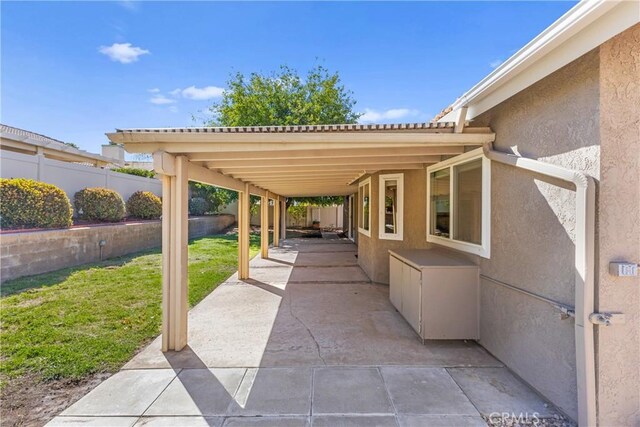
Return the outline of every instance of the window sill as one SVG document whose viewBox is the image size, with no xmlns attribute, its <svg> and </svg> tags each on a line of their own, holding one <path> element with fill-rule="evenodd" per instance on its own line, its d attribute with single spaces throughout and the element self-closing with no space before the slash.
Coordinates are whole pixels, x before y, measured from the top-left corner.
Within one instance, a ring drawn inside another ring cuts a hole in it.
<svg viewBox="0 0 640 427">
<path fill-rule="evenodd" d="M 371 233 L 370 230 L 366 230 L 362 228 L 358 228 L 358 232 L 368 237 L 371 237 Z"/>
<path fill-rule="evenodd" d="M 468 253 L 482 257 L 490 260 L 490 248 L 479 245 L 464 242 L 440 237 L 428 234 L 427 237 L 427 242 L 437 244 L 443 246 L 463 252 Z"/>
<path fill-rule="evenodd" d="M 403 241 L 403 237 L 404 236 L 400 235 L 380 234 L 378 237 L 381 241 L 382 240 Z"/>
</svg>

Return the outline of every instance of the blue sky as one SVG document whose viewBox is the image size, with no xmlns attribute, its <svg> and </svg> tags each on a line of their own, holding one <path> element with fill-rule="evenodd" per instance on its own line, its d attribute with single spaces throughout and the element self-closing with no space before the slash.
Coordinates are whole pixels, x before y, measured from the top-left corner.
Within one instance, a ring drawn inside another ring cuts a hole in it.
<svg viewBox="0 0 640 427">
<path fill-rule="evenodd" d="M 362 121 L 391 122 L 427 121 L 573 6 L 576 2 L 383 2 L 317 3 L 111 2 L 2 2 L 1 122 L 79 144 L 82 149 L 98 152 L 101 144 L 108 142 L 103 134 L 116 128 L 182 126 L 196 125 L 191 117 L 217 100 L 231 72 L 270 72 L 283 63 L 303 73 L 318 63 L 340 74 L 345 85 L 354 92 L 358 111 L 367 113 Z"/>
</svg>

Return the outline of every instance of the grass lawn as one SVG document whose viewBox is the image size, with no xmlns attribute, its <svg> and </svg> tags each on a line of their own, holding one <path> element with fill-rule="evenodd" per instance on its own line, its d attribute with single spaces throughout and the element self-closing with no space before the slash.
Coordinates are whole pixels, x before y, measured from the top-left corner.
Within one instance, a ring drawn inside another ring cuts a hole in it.
<svg viewBox="0 0 640 427">
<path fill-rule="evenodd" d="M 159 249 L 40 275 L 10 281 L 2 285 L 0 320 L 0 388 L 15 379 L 25 376 L 38 380 L 79 379 L 97 372 L 112 372 L 118 370 L 143 345 L 160 333 L 161 319 L 161 255 Z M 189 243 L 189 303 L 192 307 L 237 270 L 237 235 L 229 234 L 196 239 Z M 259 251 L 259 235 L 251 235 L 251 256 Z"/>
</svg>

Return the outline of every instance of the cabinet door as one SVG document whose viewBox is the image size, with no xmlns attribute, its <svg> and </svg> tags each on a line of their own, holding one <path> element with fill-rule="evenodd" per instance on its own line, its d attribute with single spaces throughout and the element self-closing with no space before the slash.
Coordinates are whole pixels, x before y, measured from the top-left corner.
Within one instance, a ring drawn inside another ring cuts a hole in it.
<svg viewBox="0 0 640 427">
<path fill-rule="evenodd" d="M 402 313 L 409 324 L 413 327 L 416 332 L 421 333 L 421 326 L 421 272 L 405 264 L 403 264 L 403 276 L 402 299 Z"/>
<path fill-rule="evenodd" d="M 390 256 L 390 300 L 394 307 L 401 312 L 402 310 L 402 269 L 403 263 L 395 257 Z"/>
</svg>

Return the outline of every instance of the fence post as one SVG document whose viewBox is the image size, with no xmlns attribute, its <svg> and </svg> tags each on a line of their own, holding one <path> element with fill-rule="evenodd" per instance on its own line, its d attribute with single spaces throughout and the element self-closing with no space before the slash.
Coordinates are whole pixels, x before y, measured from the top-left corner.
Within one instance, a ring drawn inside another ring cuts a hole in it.
<svg viewBox="0 0 640 427">
<path fill-rule="evenodd" d="M 45 171 L 46 166 L 45 162 L 45 158 L 43 154 L 39 154 L 36 156 L 38 161 L 37 166 L 37 180 L 40 181 L 44 181 Z"/>
</svg>

